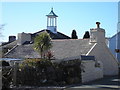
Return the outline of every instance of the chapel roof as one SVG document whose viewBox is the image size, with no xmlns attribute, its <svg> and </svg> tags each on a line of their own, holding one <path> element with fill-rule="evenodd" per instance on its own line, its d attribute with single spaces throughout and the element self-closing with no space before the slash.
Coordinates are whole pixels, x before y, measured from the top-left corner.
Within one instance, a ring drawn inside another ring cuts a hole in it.
<svg viewBox="0 0 120 90">
<path fill-rule="evenodd" d="M 49 30 L 45 29 L 40 31 L 39 31 L 35 33 L 31 34 L 32 38 L 33 38 L 37 35 L 42 32 L 43 32 L 47 31 L 45 32 L 49 33 L 50 37 L 53 39 L 72 39 L 70 37 L 60 32 L 54 33 Z"/>
</svg>

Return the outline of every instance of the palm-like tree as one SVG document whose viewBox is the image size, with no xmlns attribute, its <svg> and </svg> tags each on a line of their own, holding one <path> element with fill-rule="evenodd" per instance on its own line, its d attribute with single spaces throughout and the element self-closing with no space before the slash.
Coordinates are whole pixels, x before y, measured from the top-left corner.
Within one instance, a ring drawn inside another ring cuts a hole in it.
<svg viewBox="0 0 120 90">
<path fill-rule="evenodd" d="M 41 33 L 35 37 L 34 42 L 34 49 L 40 53 L 41 57 L 41 58 L 45 58 L 45 52 L 47 52 L 52 46 L 52 44 L 50 36 L 47 32 L 43 32 Z"/>
</svg>

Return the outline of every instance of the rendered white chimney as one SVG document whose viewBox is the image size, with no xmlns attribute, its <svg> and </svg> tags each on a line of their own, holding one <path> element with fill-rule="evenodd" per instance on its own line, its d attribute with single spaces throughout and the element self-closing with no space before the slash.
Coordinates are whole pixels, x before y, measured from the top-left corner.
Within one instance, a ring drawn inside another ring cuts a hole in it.
<svg viewBox="0 0 120 90">
<path fill-rule="evenodd" d="M 100 27 L 100 22 L 96 22 L 97 28 L 90 29 L 90 42 L 93 43 L 91 42 L 101 43 L 105 43 L 105 30 L 101 28 Z"/>
</svg>

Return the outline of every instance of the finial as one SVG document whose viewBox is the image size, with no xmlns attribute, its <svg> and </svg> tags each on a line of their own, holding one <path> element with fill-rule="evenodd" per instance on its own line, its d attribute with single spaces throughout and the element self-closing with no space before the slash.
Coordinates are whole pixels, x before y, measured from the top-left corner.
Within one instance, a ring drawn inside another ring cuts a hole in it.
<svg viewBox="0 0 120 90">
<path fill-rule="evenodd" d="M 96 22 L 97 26 L 97 28 L 100 28 L 100 22 Z"/>
<path fill-rule="evenodd" d="M 53 11 L 53 7 L 52 6 L 51 11 Z"/>
</svg>

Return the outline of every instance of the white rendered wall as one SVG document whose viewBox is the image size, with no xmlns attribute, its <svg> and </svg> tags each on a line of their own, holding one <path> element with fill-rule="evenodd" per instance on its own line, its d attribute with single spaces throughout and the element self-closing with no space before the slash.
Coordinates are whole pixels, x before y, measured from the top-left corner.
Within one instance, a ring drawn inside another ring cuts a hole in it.
<svg viewBox="0 0 120 90">
<path fill-rule="evenodd" d="M 103 71 L 104 75 L 117 75 L 118 73 L 118 63 L 116 59 L 113 55 L 108 48 L 106 44 L 105 37 L 105 30 L 101 28 L 94 28 L 96 29 L 91 29 L 90 34 L 91 32 L 91 41 L 89 42 L 93 43 L 97 43 L 96 44 L 94 47 L 94 48 L 91 49 L 87 54 L 87 55 L 91 55 L 95 56 L 95 57 L 97 60 L 102 62 L 103 64 Z M 95 37 L 96 42 L 92 41 L 92 37 L 94 39 Z"/>
<path fill-rule="evenodd" d="M 118 34 L 118 39 L 117 48 L 120 49 L 120 31 Z M 120 53 L 117 53 L 117 58 L 120 63 Z M 120 29 L 120 28 L 119 27 L 119 29 Z"/>
<path fill-rule="evenodd" d="M 118 75 L 118 63 L 116 59 L 110 51 L 105 43 L 98 43 L 100 44 L 97 43 L 94 47 L 87 55 L 94 55 L 96 59 L 97 60 L 102 62 L 103 64 L 103 71 L 104 75 Z"/>
<path fill-rule="evenodd" d="M 109 46 L 108 46 L 113 55 L 116 57 L 116 51 L 115 53 L 116 45 L 116 34 L 115 36 L 109 39 Z"/>
<path fill-rule="evenodd" d="M 54 33 L 57 33 L 56 26 L 47 26 L 47 29 Z"/>
<path fill-rule="evenodd" d="M 82 61 L 82 64 L 85 72 L 82 72 L 82 76 L 81 74 L 82 78 L 82 83 L 84 83 L 98 79 L 103 78 L 103 66 L 101 62 L 98 63 L 100 63 L 100 67 L 95 67 L 95 61 L 90 60 L 88 61 Z"/>
<path fill-rule="evenodd" d="M 90 42 L 97 42 L 98 43 L 105 42 L 105 30 L 101 28 L 97 28 L 93 29 L 90 29 Z"/>
<path fill-rule="evenodd" d="M 115 50 L 116 49 L 120 49 L 120 32 L 118 33 L 109 39 L 109 48 L 112 53 L 118 60 L 120 63 L 120 53 L 116 53 Z M 116 45 L 117 43 L 117 47 Z M 117 39 L 116 40 L 116 38 L 117 38 Z"/>
</svg>

